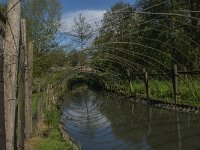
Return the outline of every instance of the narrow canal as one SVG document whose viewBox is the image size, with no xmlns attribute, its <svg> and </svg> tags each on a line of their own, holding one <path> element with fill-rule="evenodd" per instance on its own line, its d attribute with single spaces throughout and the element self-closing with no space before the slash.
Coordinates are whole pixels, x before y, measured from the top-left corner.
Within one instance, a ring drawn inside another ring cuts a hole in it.
<svg viewBox="0 0 200 150">
<path fill-rule="evenodd" d="M 65 102 L 62 109 L 63 114 L 61 119 L 65 129 L 73 140 L 80 145 L 82 150 L 158 150 L 200 150 L 200 117 L 192 115 L 167 111 L 164 110 L 132 103 L 127 101 L 122 97 L 107 93 L 97 93 L 83 88 L 81 89 L 77 89 L 65 95 Z"/>
</svg>

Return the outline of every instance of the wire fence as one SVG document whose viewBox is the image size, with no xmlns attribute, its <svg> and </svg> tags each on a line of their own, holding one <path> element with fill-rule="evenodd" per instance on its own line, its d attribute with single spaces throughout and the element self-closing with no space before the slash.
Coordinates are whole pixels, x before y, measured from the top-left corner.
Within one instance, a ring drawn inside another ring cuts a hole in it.
<svg viewBox="0 0 200 150">
<path fill-rule="evenodd" d="M 87 62 L 88 68 L 92 68 L 92 74 L 99 77 L 98 79 L 105 83 L 106 87 L 113 90 L 123 92 L 128 95 L 132 95 L 138 97 L 144 97 L 148 99 L 161 99 L 176 104 L 199 105 L 200 93 L 200 79 L 199 77 L 200 73 L 198 64 L 199 58 L 196 58 L 196 63 L 188 56 L 189 52 L 183 52 L 180 48 L 188 46 L 188 51 L 195 48 L 199 51 L 199 43 L 193 38 L 183 32 L 177 33 L 181 35 L 176 40 L 184 46 L 179 46 L 175 47 L 173 44 L 169 44 L 170 42 L 174 43 L 174 37 L 173 36 L 177 31 L 174 26 L 170 27 L 160 22 L 171 22 L 173 25 L 177 23 L 180 26 L 185 26 L 189 28 L 200 28 L 186 22 L 172 19 L 175 17 L 198 20 L 198 18 L 180 13 L 178 12 L 188 12 L 199 13 L 199 11 L 181 10 L 173 13 L 151 12 L 147 10 L 157 7 L 167 2 L 168 1 L 164 1 L 141 11 L 139 10 L 129 12 L 123 17 L 125 18 L 130 17 L 135 22 L 134 26 L 147 26 L 154 23 L 159 26 L 153 26 L 146 28 L 141 28 L 129 34 L 124 34 L 128 30 L 125 28 L 117 32 L 112 29 L 113 25 L 118 26 L 124 23 L 123 18 L 112 19 L 105 24 L 104 25 L 104 31 L 111 29 L 110 33 L 115 35 L 107 41 L 96 43 L 88 48 L 79 51 L 87 51 L 91 50 L 91 54 L 88 54 L 88 57 L 92 56 L 97 57 L 95 61 L 99 62 L 106 61 L 109 65 L 99 63 L 95 66 L 92 61 Z M 28 79 L 27 90 L 21 91 L 19 86 L 19 91 L 29 94 L 28 99 L 35 103 L 35 109 L 32 116 L 34 127 L 40 121 L 44 110 L 48 109 L 50 101 L 51 102 L 55 103 L 62 91 L 63 87 L 58 86 L 46 85 L 43 87 L 37 87 L 32 99 L 32 74 L 33 64 L 29 63 L 37 62 L 38 60 L 48 56 L 47 54 L 34 60 L 32 55 L 33 51 L 33 45 L 40 41 L 51 38 L 56 35 L 50 34 L 42 36 L 34 41 L 23 42 L 19 47 L 24 50 L 28 47 L 27 56 L 12 54 L 5 54 L 2 47 L 3 42 L 7 44 L 3 39 L 5 36 L 5 23 L 7 18 L 2 14 L 0 12 L 0 95 L 0 99 L 4 97 L 3 72 L 3 59 L 5 55 L 12 55 L 18 57 L 20 64 L 19 69 L 21 72 L 18 77 L 19 83 Z M 147 36 L 141 38 L 147 42 L 140 42 L 141 39 L 134 41 L 134 38 L 144 34 L 149 31 L 168 34 L 168 37 L 173 37 L 170 41 L 162 41 L 159 39 L 154 39 Z M 183 57 L 197 69 L 194 70 L 187 70 L 183 63 L 174 57 L 172 53 L 177 52 Z M 69 70 L 65 70 L 61 77 L 61 82 L 66 82 L 65 78 L 69 77 L 69 72 L 72 73 L 72 77 L 77 76 L 80 69 L 78 71 L 70 72 Z M 70 31 L 60 33 L 62 40 L 66 40 L 67 37 L 78 37 Z M 123 9 L 108 13 L 107 16 L 114 15 L 112 14 L 118 15 L 128 8 L 121 8 Z M 4 105 L 0 103 L 0 118 L 4 119 Z M 92 31 L 92 34 L 96 35 L 103 29 L 99 27 Z M 140 19 L 149 15 L 153 16 L 153 17 L 142 22 Z M 170 60 L 167 64 L 159 58 L 158 54 L 166 59 Z M 121 70 L 127 69 L 127 73 L 116 71 L 118 66 Z M 21 1 L 19 0 L 13 7 L 8 10 L 7 14 Z M 163 46 L 163 49 L 154 46 L 155 43 Z M 113 65 L 113 66 L 117 66 L 116 68 L 108 68 Z M 187 40 L 191 43 L 191 45 L 184 41 Z M 3 124 L 0 124 L 1 128 L 4 128 Z M 161 16 L 168 16 L 165 18 L 161 18 Z M 105 31 L 102 35 L 108 34 Z M 138 51 L 137 50 L 145 51 L 145 53 Z M 156 54 L 153 57 L 152 53 Z M 141 16 L 139 20 L 137 17 Z M 59 46 L 54 48 L 56 50 Z M 168 50 L 163 51 L 164 48 Z M 71 70 L 76 69 L 72 67 Z M 17 102 L 20 104 L 21 100 Z M 131 25 L 130 30 L 133 28 Z M 28 59 L 32 56 L 31 60 Z M 148 44 L 152 42 L 154 44 Z M 173 52 L 167 52 L 171 50 Z M 193 76 L 197 76 L 194 79 Z M 15 38 L 13 34 L 13 39 Z"/>
</svg>

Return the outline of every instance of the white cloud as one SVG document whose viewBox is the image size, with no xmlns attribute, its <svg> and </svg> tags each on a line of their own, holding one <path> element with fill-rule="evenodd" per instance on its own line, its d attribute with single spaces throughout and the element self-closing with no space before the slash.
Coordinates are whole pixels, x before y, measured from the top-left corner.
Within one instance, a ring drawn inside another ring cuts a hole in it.
<svg viewBox="0 0 200 150">
<path fill-rule="evenodd" d="M 63 25 L 66 25 L 65 29 L 66 27 L 65 31 L 70 31 L 72 24 L 73 26 L 73 21 L 76 16 L 77 18 L 79 14 L 83 14 L 81 15 L 86 18 L 86 22 L 87 20 L 89 24 L 90 23 L 93 27 L 95 26 L 95 22 L 99 22 L 103 17 L 103 14 L 107 11 L 105 10 L 78 10 L 80 11 L 71 12 L 63 14 L 62 19 Z"/>
</svg>

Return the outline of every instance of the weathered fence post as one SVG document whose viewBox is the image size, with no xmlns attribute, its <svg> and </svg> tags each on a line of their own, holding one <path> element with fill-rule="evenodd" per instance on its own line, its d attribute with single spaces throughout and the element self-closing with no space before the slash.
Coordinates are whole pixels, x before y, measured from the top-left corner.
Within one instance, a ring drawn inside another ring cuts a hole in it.
<svg viewBox="0 0 200 150">
<path fill-rule="evenodd" d="M 18 0 L 9 0 L 7 9 L 9 12 L 8 14 L 7 12 L 6 29 L 4 44 L 4 66 L 3 70 L 4 82 L 4 87 L 5 117 L 6 138 L 6 149 L 9 150 L 14 150 L 14 146 L 15 128 L 16 107 L 17 101 L 17 86 L 18 66 L 18 57 L 19 51 L 20 31 L 20 26 L 21 2 Z"/>
<path fill-rule="evenodd" d="M 131 82 L 131 78 L 130 71 L 131 70 L 127 69 L 127 73 L 128 79 L 129 84 L 131 93 L 133 92 L 133 87 Z"/>
<path fill-rule="evenodd" d="M 32 43 L 28 43 L 27 47 L 26 45 L 25 54 L 25 59 L 26 73 L 25 88 L 26 92 L 24 93 L 26 93 L 25 100 L 25 107 L 26 117 L 25 130 L 26 138 L 29 139 L 30 139 L 32 132 L 32 108 L 31 104 L 32 96 L 32 81 L 33 75 L 32 77 L 33 69 L 33 45 Z"/>
<path fill-rule="evenodd" d="M 174 96 L 174 100 L 175 104 L 179 103 L 177 102 L 178 90 L 178 78 L 177 65 L 174 65 L 173 72 L 173 88 Z"/>
<path fill-rule="evenodd" d="M 149 84 L 148 77 L 148 73 L 145 68 L 143 68 L 144 78 L 145 90 L 147 98 L 149 98 Z"/>
<path fill-rule="evenodd" d="M 185 77 L 187 85 L 189 82 L 188 74 L 186 72 Z M 184 66 L 184 71 L 187 72 L 187 68 L 185 67 Z"/>
<path fill-rule="evenodd" d="M 4 57 L 3 43 L 5 32 L 5 22 L 1 20 L 3 19 L 1 17 L 0 19 L 0 32 L 1 30 L 0 35 L 0 148 L 1 150 L 5 150 L 6 149 L 6 145 L 5 128 L 5 124 L 4 107 L 4 86 L 3 71 L 3 67 L 4 59 L 3 55 Z"/>
<path fill-rule="evenodd" d="M 18 148 L 19 150 L 23 150 L 24 148 L 25 132 L 24 134 L 25 128 L 25 53 L 26 35 L 26 30 L 25 21 L 23 18 L 21 21 L 21 44 L 19 56 L 19 76 L 18 74 L 19 87 L 18 92 L 19 90 L 18 103 L 19 118 L 18 121 Z"/>
<path fill-rule="evenodd" d="M 187 68 L 185 66 L 184 69 L 185 73 L 187 70 Z M 185 76 L 186 80 L 188 77 L 188 75 L 186 73 Z"/>
</svg>

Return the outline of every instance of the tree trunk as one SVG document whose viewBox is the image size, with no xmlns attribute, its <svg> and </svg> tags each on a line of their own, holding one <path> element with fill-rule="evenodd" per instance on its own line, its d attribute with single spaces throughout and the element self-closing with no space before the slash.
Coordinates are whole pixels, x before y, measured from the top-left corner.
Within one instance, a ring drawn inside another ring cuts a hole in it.
<svg viewBox="0 0 200 150">
<path fill-rule="evenodd" d="M 18 60 L 19 47 L 20 33 L 20 9 L 21 9 L 19 0 L 9 0 L 8 3 L 7 21 L 6 26 L 5 42 L 4 61 L 3 73 L 4 81 L 4 98 L 5 106 L 4 104 L 5 110 L 5 118 L 6 138 L 6 149 L 9 150 L 14 150 L 15 123 L 15 119 L 16 113 L 15 115 L 17 100 L 17 90 Z"/>
</svg>

